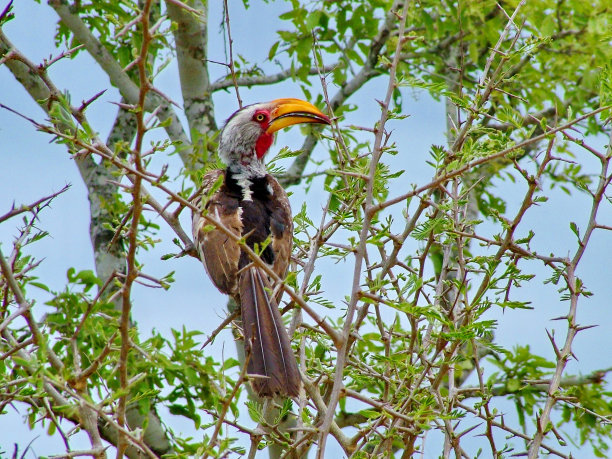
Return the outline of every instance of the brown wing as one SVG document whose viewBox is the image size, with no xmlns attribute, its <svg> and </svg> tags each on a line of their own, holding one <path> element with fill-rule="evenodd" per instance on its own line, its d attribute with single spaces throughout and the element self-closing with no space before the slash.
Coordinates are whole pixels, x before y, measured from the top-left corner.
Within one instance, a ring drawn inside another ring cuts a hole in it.
<svg viewBox="0 0 612 459">
<path fill-rule="evenodd" d="M 288 268 L 292 250 L 293 224 L 291 210 L 289 200 L 285 191 L 275 178 L 269 175 L 268 180 L 269 185 L 272 192 L 272 198 L 275 204 L 271 217 L 270 225 L 270 229 L 272 236 L 272 245 L 275 255 L 273 267 L 274 271 L 279 277 L 284 278 Z"/>
<path fill-rule="evenodd" d="M 272 236 L 272 240 L 271 244 L 275 255 L 273 266 L 273 270 L 280 278 L 284 280 L 288 269 L 292 251 L 293 235 L 293 223 L 291 209 L 288 197 L 285 191 L 276 179 L 272 176 L 268 174 L 268 183 L 274 205 L 274 209 L 271 215 L 270 224 L 270 229 Z M 282 289 L 277 296 L 276 300 L 280 303 Z"/>
<path fill-rule="evenodd" d="M 195 244 L 208 274 L 217 288 L 224 293 L 232 295 L 236 294 L 238 263 L 240 256 L 240 247 L 222 231 L 215 228 L 203 218 L 201 213 L 192 213 L 192 229 Z M 207 215 L 219 221 L 238 236 L 242 234 L 242 224 L 240 216 L 241 211 L 236 197 L 223 192 L 223 186 L 210 195 L 212 188 L 225 173 L 221 170 L 216 170 L 204 175 L 201 195 L 194 199 L 194 205 L 205 211 Z"/>
</svg>

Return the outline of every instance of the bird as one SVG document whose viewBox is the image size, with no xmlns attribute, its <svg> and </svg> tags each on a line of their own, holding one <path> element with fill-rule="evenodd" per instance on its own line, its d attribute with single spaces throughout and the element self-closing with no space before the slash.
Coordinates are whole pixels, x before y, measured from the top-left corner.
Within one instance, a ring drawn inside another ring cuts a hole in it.
<svg viewBox="0 0 612 459">
<path fill-rule="evenodd" d="M 209 277 L 220 291 L 233 297 L 240 308 L 247 366 L 246 372 L 256 394 L 261 397 L 297 397 L 302 384 L 296 360 L 278 306 L 283 291 L 262 268 L 261 263 L 265 263 L 283 281 L 286 275 L 292 251 L 293 223 L 290 205 L 287 194 L 277 179 L 268 173 L 263 158 L 271 147 L 276 132 L 284 128 L 301 123 L 331 124 L 329 118 L 311 103 L 295 98 L 283 98 L 242 107 L 228 118 L 218 137 L 218 156 L 227 168 L 207 172 L 202 179 L 201 192 L 192 200 L 196 210 L 192 215 L 194 244 Z M 247 246 L 259 254 L 260 261 L 254 262 L 237 240 L 241 237 Z M 206 216 L 220 222 L 225 231 L 210 222 Z M 235 238 L 228 236 L 227 231 L 234 234 Z"/>
</svg>

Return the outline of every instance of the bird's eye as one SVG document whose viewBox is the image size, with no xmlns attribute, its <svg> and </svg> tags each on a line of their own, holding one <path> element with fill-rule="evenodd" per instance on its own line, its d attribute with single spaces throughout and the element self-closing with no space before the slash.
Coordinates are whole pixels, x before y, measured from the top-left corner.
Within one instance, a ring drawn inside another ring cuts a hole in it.
<svg viewBox="0 0 612 459">
<path fill-rule="evenodd" d="M 266 118 L 266 116 L 264 114 L 260 113 L 255 116 L 255 120 L 258 122 L 263 122 Z"/>
</svg>

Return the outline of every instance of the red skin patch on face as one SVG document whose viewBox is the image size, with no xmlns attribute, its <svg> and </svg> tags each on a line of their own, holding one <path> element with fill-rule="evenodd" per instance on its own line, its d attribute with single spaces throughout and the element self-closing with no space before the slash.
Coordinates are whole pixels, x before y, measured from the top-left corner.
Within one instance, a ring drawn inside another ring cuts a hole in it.
<svg viewBox="0 0 612 459">
<path fill-rule="evenodd" d="M 267 152 L 272 144 L 275 135 L 263 132 L 257 140 L 256 142 L 255 149 L 258 158 L 261 159 Z"/>
<path fill-rule="evenodd" d="M 260 159 L 266 154 L 270 147 L 274 139 L 274 135 L 265 132 L 269 125 L 270 113 L 266 110 L 257 110 L 254 114 L 252 119 L 260 124 L 262 129 L 262 133 L 256 142 L 255 149 L 258 158 Z"/>
</svg>

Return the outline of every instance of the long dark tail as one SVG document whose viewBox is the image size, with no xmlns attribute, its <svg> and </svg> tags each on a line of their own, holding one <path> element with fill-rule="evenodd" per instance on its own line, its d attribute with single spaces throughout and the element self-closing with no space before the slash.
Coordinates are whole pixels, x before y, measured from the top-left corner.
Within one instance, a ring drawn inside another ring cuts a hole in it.
<svg viewBox="0 0 612 459">
<path fill-rule="evenodd" d="M 271 292 L 270 284 L 266 275 L 257 268 L 253 266 L 247 268 L 240 274 L 239 288 L 242 318 L 245 342 L 245 351 L 248 361 L 247 373 L 252 376 L 252 385 L 256 393 L 262 397 L 270 397 L 278 394 L 284 396 L 295 397 L 299 395 L 300 378 L 296 360 L 276 302 Z"/>
</svg>

